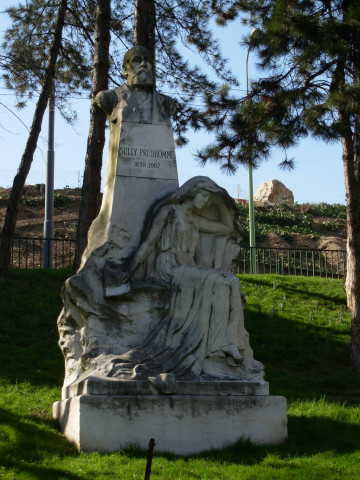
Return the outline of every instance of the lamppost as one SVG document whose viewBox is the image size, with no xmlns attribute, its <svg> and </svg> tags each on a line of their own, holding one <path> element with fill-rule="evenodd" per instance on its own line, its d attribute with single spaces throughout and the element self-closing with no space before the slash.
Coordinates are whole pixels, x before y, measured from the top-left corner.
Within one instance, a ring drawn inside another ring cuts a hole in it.
<svg viewBox="0 0 360 480">
<path fill-rule="evenodd" d="M 249 231 L 250 253 L 250 273 L 256 273 L 256 258 L 255 245 L 256 247 L 255 238 L 255 224 L 254 211 L 253 188 L 253 167 L 249 162 L 248 167 L 249 195 Z M 251 46 L 251 40 L 255 37 L 253 36 L 257 34 L 261 31 L 255 27 L 250 34 L 250 42 L 249 47 L 247 52 L 246 63 L 246 92 L 248 97 L 249 92 L 248 79 L 248 63 Z"/>
<path fill-rule="evenodd" d="M 55 108 L 55 96 L 54 87 L 53 87 L 50 95 L 48 104 L 49 112 L 48 137 L 47 166 L 45 197 L 45 209 L 44 232 L 43 268 L 53 268 L 53 250 L 54 224 L 53 212 L 54 206 L 54 160 L 55 156 L 54 147 L 54 130 Z"/>
</svg>

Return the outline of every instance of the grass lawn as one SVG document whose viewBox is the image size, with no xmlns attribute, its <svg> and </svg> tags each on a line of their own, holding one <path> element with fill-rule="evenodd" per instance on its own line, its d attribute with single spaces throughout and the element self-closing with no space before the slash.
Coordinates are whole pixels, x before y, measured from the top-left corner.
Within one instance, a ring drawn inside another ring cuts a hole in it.
<svg viewBox="0 0 360 480">
<path fill-rule="evenodd" d="M 349 365 L 350 324 L 341 281 L 329 279 L 290 277 L 271 275 L 240 276 L 241 284 L 247 296 L 246 323 L 255 357 L 264 363 L 271 394 L 287 396 L 288 401 L 289 439 L 278 447 L 255 447 L 243 441 L 229 448 L 188 457 L 158 454 L 155 447 L 151 479 L 175 480 L 180 479 L 244 480 L 299 479 L 327 480 L 360 479 L 360 375 L 352 371 Z M 57 344 L 56 318 L 61 308 L 60 289 L 70 270 L 39 271 L 14 270 L 10 280 L 0 280 L 0 480 L 111 480 L 144 479 L 146 453 L 130 448 L 114 454 L 81 454 L 59 434 L 57 423 L 51 419 L 51 404 L 60 398 L 60 389 L 63 377 L 63 359 Z"/>
</svg>

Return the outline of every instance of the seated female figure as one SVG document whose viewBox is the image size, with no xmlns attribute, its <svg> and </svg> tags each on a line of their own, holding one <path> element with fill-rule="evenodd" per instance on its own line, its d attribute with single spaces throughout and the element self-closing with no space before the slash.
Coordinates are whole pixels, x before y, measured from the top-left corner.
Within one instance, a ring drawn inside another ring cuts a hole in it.
<svg viewBox="0 0 360 480">
<path fill-rule="evenodd" d="M 226 191 L 206 177 L 195 177 L 187 182 L 174 193 L 155 206 L 148 228 L 140 245 L 127 268 L 122 268 L 118 276 L 121 283 L 135 276 L 140 267 L 145 271 L 144 278 L 169 286 L 170 296 L 168 313 L 159 325 L 155 326 L 152 335 L 144 342 L 114 361 L 110 376 L 117 376 L 120 365 L 141 365 L 150 372 L 163 373 L 172 373 L 176 375 L 206 375 L 244 377 L 248 371 L 259 371 L 262 365 L 254 361 L 243 319 L 243 301 L 238 278 L 230 271 L 232 262 L 238 253 L 240 236 L 235 204 Z"/>
</svg>

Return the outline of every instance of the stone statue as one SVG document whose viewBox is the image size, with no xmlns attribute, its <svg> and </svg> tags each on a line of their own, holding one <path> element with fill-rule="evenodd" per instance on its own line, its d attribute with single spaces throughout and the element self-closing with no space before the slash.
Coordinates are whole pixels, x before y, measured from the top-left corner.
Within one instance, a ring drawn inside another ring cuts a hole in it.
<svg viewBox="0 0 360 480">
<path fill-rule="evenodd" d="M 66 281 L 62 294 L 64 307 L 58 319 L 59 343 L 65 358 L 65 376 L 61 401 L 54 403 L 53 413 L 66 437 L 82 450 L 112 451 L 134 443 L 146 449 L 150 438 L 155 438 L 160 451 L 189 454 L 234 443 L 240 438 L 248 438 L 255 443 L 269 444 L 281 442 L 286 436 L 286 401 L 281 397 L 269 397 L 269 385 L 264 379 L 263 365 L 254 359 L 244 321 L 244 298 L 237 278 L 231 271 L 238 253 L 241 234 L 236 205 L 224 189 L 206 177 L 195 177 L 179 188 L 174 141 L 169 117 L 174 111 L 174 101 L 155 90 L 151 55 L 144 47 L 134 47 L 124 57 L 123 68 L 126 84 L 112 91 L 100 92 L 93 102 L 108 115 L 110 123 L 109 151 L 102 206 L 89 231 L 88 240 L 79 271 Z"/>
<path fill-rule="evenodd" d="M 263 379 L 263 365 L 253 359 L 243 318 L 244 301 L 237 277 L 230 271 L 239 251 L 240 230 L 235 204 L 226 191 L 206 177 L 195 177 L 171 194 L 155 203 L 147 216 L 139 246 L 125 262 L 118 263 L 109 258 L 100 263 L 90 263 L 76 275 L 68 280 L 64 292 L 65 310 L 59 319 L 60 341 L 66 359 L 67 373 L 65 384 L 72 383 L 85 375 L 126 380 L 148 379 L 157 375 L 171 374 L 178 378 L 230 378 L 242 380 Z"/>
<path fill-rule="evenodd" d="M 108 90 L 99 92 L 95 98 L 94 103 L 107 114 L 111 122 L 116 123 L 120 121 L 136 122 L 141 123 L 157 123 L 170 124 L 169 117 L 175 113 L 175 102 L 169 97 L 158 92 L 154 89 L 153 66 L 153 59 L 150 51 L 140 46 L 131 48 L 125 55 L 123 61 L 123 75 L 126 79 L 126 83 L 114 90 Z"/>
<path fill-rule="evenodd" d="M 112 376 L 121 374 L 123 368 L 130 368 L 128 362 L 134 367 L 141 363 L 140 375 L 171 372 L 177 375 L 217 375 L 242 376 L 263 368 L 258 362 L 254 362 L 243 320 L 243 303 L 238 278 L 230 272 L 231 264 L 236 258 L 239 251 L 238 243 L 241 238 L 233 201 L 224 190 L 206 177 L 195 177 L 187 182 L 178 190 L 157 205 L 149 220 L 148 231 L 128 266 L 120 268 L 118 279 L 120 283 L 129 281 L 141 267 L 145 267 L 143 275 L 147 280 L 166 286 L 169 290 L 169 308 L 167 314 L 154 328 L 152 335 L 140 345 L 112 362 L 115 366 L 107 375 Z"/>
</svg>

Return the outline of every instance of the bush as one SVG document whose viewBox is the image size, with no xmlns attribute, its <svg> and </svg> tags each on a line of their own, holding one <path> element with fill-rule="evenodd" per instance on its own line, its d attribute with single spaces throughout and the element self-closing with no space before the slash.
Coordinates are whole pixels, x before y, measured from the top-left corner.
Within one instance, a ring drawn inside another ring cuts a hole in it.
<svg viewBox="0 0 360 480">
<path fill-rule="evenodd" d="M 63 194 L 59 193 L 55 193 L 54 198 L 54 207 L 56 208 L 60 208 L 68 204 L 70 201 L 69 197 Z"/>
<path fill-rule="evenodd" d="M 283 203 L 272 206 L 255 206 L 256 241 L 261 242 L 267 234 L 274 233 L 291 243 L 293 234 L 298 233 L 304 235 L 311 235 L 315 238 L 319 238 L 319 233 L 315 232 L 312 223 L 313 217 L 328 217 L 329 221 L 325 222 L 324 226 L 327 230 L 334 231 L 342 231 L 344 227 L 343 220 L 346 216 L 346 205 L 321 203 L 317 204 L 291 205 L 287 203 Z M 244 231 L 243 238 L 243 245 L 247 244 L 249 236 L 248 231 L 248 204 L 239 204 L 238 207 L 240 219 Z"/>
</svg>

